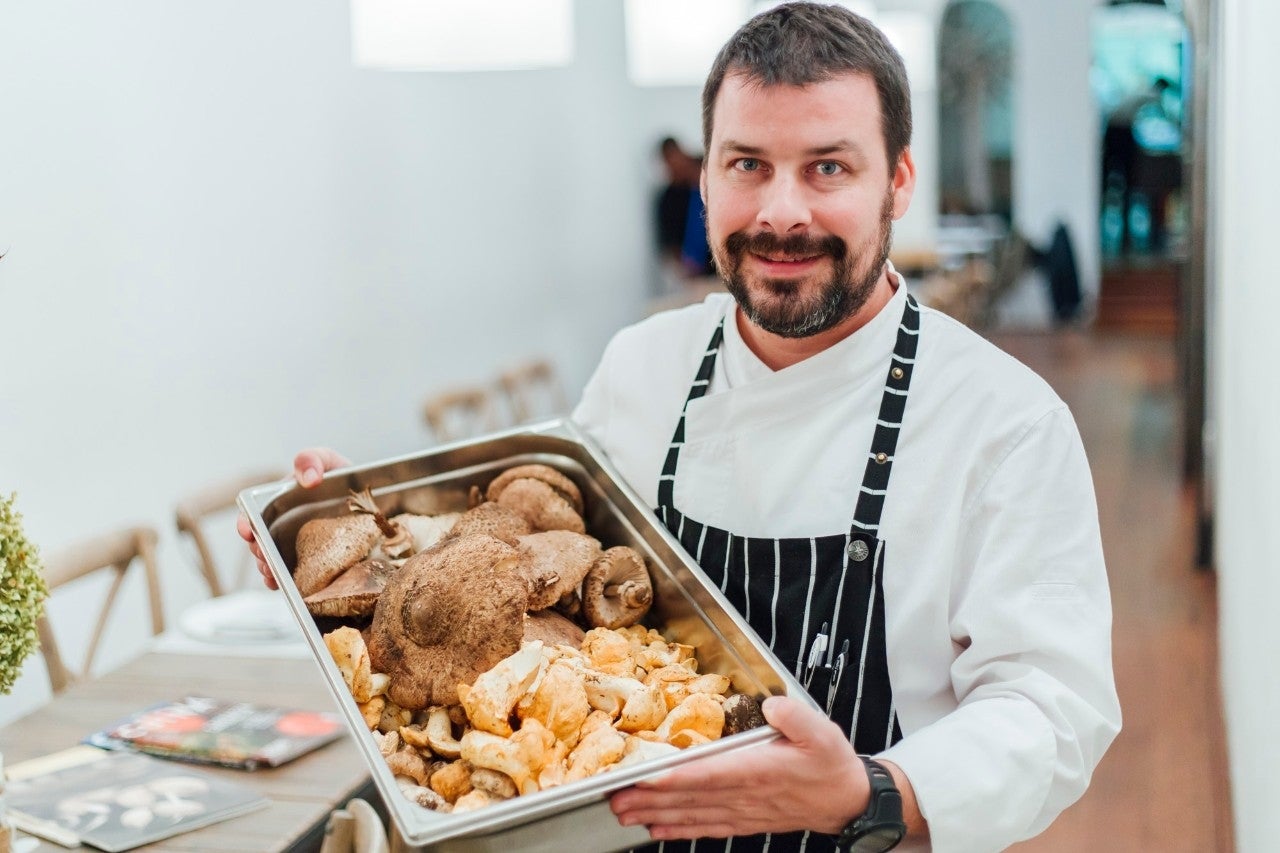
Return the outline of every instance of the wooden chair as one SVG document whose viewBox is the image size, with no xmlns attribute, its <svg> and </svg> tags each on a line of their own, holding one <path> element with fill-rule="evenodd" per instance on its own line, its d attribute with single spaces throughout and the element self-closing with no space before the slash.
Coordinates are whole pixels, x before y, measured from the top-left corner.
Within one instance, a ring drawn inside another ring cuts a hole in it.
<svg viewBox="0 0 1280 853">
<path fill-rule="evenodd" d="M 996 320 L 998 303 L 1016 287 L 1023 272 L 1030 265 L 1033 255 L 1033 249 L 1024 235 L 1014 227 L 1008 234 L 997 250 L 994 260 L 994 267 L 989 284 L 982 290 L 975 313 L 975 325 L 980 328 L 991 327 Z"/>
<path fill-rule="evenodd" d="M 535 359 L 519 365 L 500 373 L 498 381 L 512 413 L 515 423 L 520 424 L 547 417 L 553 417 L 567 413 L 568 405 L 562 386 L 552 364 L 544 359 Z"/>
<path fill-rule="evenodd" d="M 456 388 L 444 391 L 428 399 L 423 405 L 423 417 L 438 441 L 442 443 L 477 436 L 500 427 L 495 404 L 493 391 L 482 386 Z"/>
<path fill-rule="evenodd" d="M 45 559 L 45 578 L 51 591 L 70 582 L 102 570 L 110 569 L 114 574 L 111 585 L 105 597 L 80 670 L 75 674 L 65 665 L 57 645 L 47 614 L 39 620 L 37 626 L 41 648 L 46 664 L 53 693 L 58 694 L 73 682 L 89 674 L 109 617 L 126 574 L 135 562 L 140 562 L 146 579 L 153 636 L 164 631 L 163 613 L 155 554 L 158 535 L 152 527 L 140 526 L 124 529 L 81 541 Z"/>
<path fill-rule="evenodd" d="M 205 534 L 204 525 L 209 516 L 228 516 L 235 508 L 237 495 L 245 488 L 284 478 L 287 474 L 277 469 L 260 471 L 214 483 L 180 499 L 175 508 L 175 522 L 179 534 L 188 537 L 195 548 L 197 566 L 214 598 L 230 591 L 224 585 L 208 539 Z M 236 538 L 237 552 L 242 555 L 231 590 L 243 587 L 251 563 L 248 549 Z M 231 532 L 231 520 L 227 518 L 226 531 Z"/>
<path fill-rule="evenodd" d="M 332 812 L 325 828 L 325 833 L 319 853 L 389 853 L 389 841 L 380 816 L 370 803 L 362 799 L 351 799 L 344 809 L 337 809 Z"/>
</svg>

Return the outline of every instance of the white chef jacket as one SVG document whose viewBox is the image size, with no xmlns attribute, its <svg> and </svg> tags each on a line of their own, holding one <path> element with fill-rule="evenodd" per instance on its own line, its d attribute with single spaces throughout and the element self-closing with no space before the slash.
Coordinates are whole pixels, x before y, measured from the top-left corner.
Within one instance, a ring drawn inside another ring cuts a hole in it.
<svg viewBox="0 0 1280 853">
<path fill-rule="evenodd" d="M 1082 794 L 1098 761 L 1120 729 L 1120 713 L 1111 664 L 1111 610 L 1091 478 L 1080 436 L 1065 403 L 1033 372 L 952 318 L 922 306 L 919 347 L 880 528 L 885 547 L 885 627 L 891 685 L 903 739 L 881 755 L 900 766 L 912 784 L 936 853 L 997 850 L 1038 833 Z M 907 291 L 896 272 L 897 292 L 873 320 L 842 342 L 802 362 L 775 372 L 758 360 L 738 333 L 734 299 L 717 293 L 698 305 L 658 314 L 619 332 L 609 344 L 572 417 L 602 447 L 629 484 L 656 507 L 659 473 L 691 384 L 716 325 L 724 318 L 724 342 L 708 395 L 690 401 L 673 503 L 685 516 L 742 536 L 774 538 L 844 534 L 850 525 Z"/>
</svg>

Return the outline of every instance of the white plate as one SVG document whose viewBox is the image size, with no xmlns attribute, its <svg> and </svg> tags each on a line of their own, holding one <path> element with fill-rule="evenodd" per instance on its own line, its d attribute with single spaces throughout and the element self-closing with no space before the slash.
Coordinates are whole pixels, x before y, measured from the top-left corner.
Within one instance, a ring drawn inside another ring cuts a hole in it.
<svg viewBox="0 0 1280 853">
<path fill-rule="evenodd" d="M 203 642 L 229 644 L 272 644 L 298 642 L 303 639 L 300 627 L 290 612 L 283 594 L 266 590 L 244 590 L 199 602 L 183 612 L 179 619 L 180 628 L 187 636 Z"/>
</svg>

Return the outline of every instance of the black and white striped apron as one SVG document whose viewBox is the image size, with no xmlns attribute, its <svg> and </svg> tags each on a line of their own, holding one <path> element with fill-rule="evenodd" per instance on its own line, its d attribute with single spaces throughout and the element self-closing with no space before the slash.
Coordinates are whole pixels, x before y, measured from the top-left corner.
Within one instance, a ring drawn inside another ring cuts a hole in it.
<svg viewBox="0 0 1280 853">
<path fill-rule="evenodd" d="M 877 535 L 917 350 L 920 314 L 915 300 L 908 294 L 850 529 L 837 534 L 810 538 L 761 539 L 730 533 L 686 517 L 674 505 L 674 486 L 680 450 L 685 441 L 687 403 L 707 394 L 723 335 L 723 321 L 715 331 L 689 393 L 666 458 L 658 489 L 660 518 L 783 663 L 789 665 L 814 698 L 847 733 L 858 754 L 876 754 L 901 739 L 888 672 L 885 642 L 883 582 L 886 543 Z M 793 833 L 654 844 L 642 849 L 664 853 L 720 851 L 834 851 L 834 836 L 799 831 Z"/>
</svg>

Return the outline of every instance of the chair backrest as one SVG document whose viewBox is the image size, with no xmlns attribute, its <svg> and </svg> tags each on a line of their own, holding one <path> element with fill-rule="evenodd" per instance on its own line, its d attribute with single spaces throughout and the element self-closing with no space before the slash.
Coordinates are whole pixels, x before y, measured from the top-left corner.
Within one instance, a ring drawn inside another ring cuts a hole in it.
<svg viewBox="0 0 1280 853">
<path fill-rule="evenodd" d="M 288 474 L 278 469 L 255 472 L 212 483 L 180 499 L 175 508 L 175 522 L 178 532 L 190 539 L 195 549 L 197 565 L 212 595 L 218 597 L 229 591 L 223 582 L 211 545 L 204 529 L 205 520 L 211 516 L 222 516 L 235 508 L 237 495 L 246 488 L 282 478 Z M 232 588 L 242 587 L 250 564 L 248 551 L 236 537 L 237 552 L 242 556 Z M 226 529 L 229 533 L 232 527 L 227 523 Z"/>
<path fill-rule="evenodd" d="M 80 670 L 75 674 L 66 666 L 59 651 L 47 614 L 38 621 L 38 633 L 53 692 L 59 693 L 74 681 L 88 675 L 118 594 L 127 572 L 135 562 L 140 562 L 146 579 L 153 635 L 164 630 L 163 614 L 155 552 L 158 535 L 152 527 L 140 526 L 127 528 L 81 541 L 44 558 L 46 583 L 52 591 L 70 582 L 102 570 L 110 569 L 113 573 L 111 585 L 105 597 Z"/>
<path fill-rule="evenodd" d="M 483 386 L 452 388 L 428 398 L 423 405 L 423 417 L 438 441 L 447 442 L 477 436 L 500 427 L 496 410 L 493 391 Z"/>
<path fill-rule="evenodd" d="M 535 359 L 513 367 L 499 374 L 498 383 L 506 397 L 508 405 L 517 424 L 529 422 L 533 420 L 565 414 L 568 410 L 568 404 L 561 384 L 553 365 L 547 359 Z"/>
<path fill-rule="evenodd" d="M 992 325 L 995 321 L 997 304 L 1017 285 L 1024 270 L 1030 265 L 1033 255 L 1032 248 L 1024 235 L 1012 227 L 996 253 L 991 281 L 987 288 L 983 291 L 981 303 L 976 314 L 976 322 L 983 327 Z"/>
</svg>

